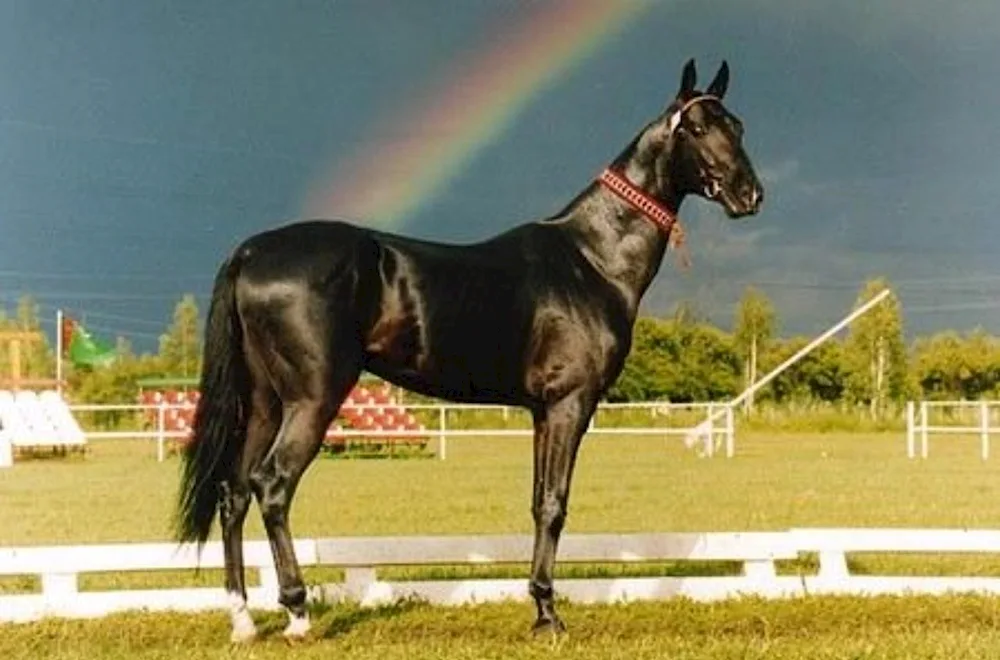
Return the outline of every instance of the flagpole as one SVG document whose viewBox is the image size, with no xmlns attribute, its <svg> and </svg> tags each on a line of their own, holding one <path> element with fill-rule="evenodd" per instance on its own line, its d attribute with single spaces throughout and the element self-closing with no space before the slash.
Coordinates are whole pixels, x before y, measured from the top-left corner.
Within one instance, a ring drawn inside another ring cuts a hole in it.
<svg viewBox="0 0 1000 660">
<path fill-rule="evenodd" d="M 63 344 L 63 311 L 59 307 L 56 312 L 56 342 L 57 346 L 56 355 L 56 369 L 57 391 L 61 397 L 63 388 L 63 370 L 62 366 Z"/>
</svg>

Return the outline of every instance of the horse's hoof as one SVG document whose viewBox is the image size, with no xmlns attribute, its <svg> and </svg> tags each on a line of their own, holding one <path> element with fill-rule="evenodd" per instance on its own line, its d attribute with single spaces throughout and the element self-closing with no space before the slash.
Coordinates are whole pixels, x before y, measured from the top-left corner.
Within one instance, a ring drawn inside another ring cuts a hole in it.
<svg viewBox="0 0 1000 660">
<path fill-rule="evenodd" d="M 310 631 L 311 625 L 307 616 L 297 617 L 293 616 L 282 634 L 288 643 L 292 643 L 304 640 Z"/>
<path fill-rule="evenodd" d="M 240 598 L 234 597 L 233 605 L 231 615 L 231 634 L 230 639 L 232 644 L 245 644 L 254 640 L 256 636 L 257 632 L 254 622 L 246 606 L 246 602 Z"/>
<path fill-rule="evenodd" d="M 566 633 L 566 625 L 557 617 L 550 618 L 540 618 L 533 624 L 532 632 L 537 635 L 543 634 L 560 635 Z"/>
<path fill-rule="evenodd" d="M 231 633 L 230 640 L 231 644 L 242 645 L 250 643 L 256 638 L 256 629 L 252 627 L 248 628 L 233 629 Z"/>
</svg>

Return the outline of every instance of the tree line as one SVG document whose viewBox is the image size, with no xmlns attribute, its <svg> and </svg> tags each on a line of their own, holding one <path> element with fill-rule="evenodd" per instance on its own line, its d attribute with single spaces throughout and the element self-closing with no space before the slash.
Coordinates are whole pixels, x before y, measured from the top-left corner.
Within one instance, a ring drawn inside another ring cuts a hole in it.
<svg viewBox="0 0 1000 660">
<path fill-rule="evenodd" d="M 908 399 L 965 400 L 1000 397 L 1000 339 L 979 328 L 965 333 L 950 331 L 915 338 L 908 345 L 904 338 L 902 305 L 892 292 L 884 301 L 852 323 L 844 333 L 825 342 L 746 401 L 745 410 L 750 414 L 759 403 L 836 403 L 865 407 L 876 420 L 890 406 Z M 609 401 L 664 400 L 686 402 L 731 399 L 806 345 L 812 338 L 804 336 L 781 336 L 778 312 L 766 295 L 750 286 L 737 304 L 732 328 L 722 328 L 697 318 L 688 306 L 680 306 L 670 318 L 644 316 L 637 320 L 632 347 L 621 375 L 608 393 Z M 157 352 L 136 354 L 127 340 L 117 339 L 117 359 L 110 366 L 92 369 L 66 368 L 67 390 L 73 401 L 97 403 L 135 401 L 139 379 L 153 377 L 196 377 L 200 374 L 201 346 L 200 314 L 194 295 L 184 295 L 176 305 L 172 321 L 160 337 Z M 52 378 L 55 372 L 55 352 L 46 338 L 21 348 L 21 373 L 26 378 Z M 12 311 L 0 307 L 0 333 L 6 330 L 41 330 L 37 303 L 25 296 Z M 857 295 L 857 307 L 890 285 L 879 277 L 864 284 Z M 0 341 L 0 361 L 5 375 L 10 375 L 10 346 Z"/>
<path fill-rule="evenodd" d="M 894 293 L 850 324 L 843 336 L 833 336 L 746 400 L 745 409 L 751 413 L 755 403 L 831 403 L 864 406 L 876 420 L 892 405 L 915 399 L 946 400 L 971 400 L 1000 397 L 1000 339 L 979 328 L 963 334 L 952 330 L 916 337 L 908 345 L 904 337 L 902 304 Z M 767 296 L 749 286 L 737 305 L 733 327 L 726 330 L 696 319 L 683 307 L 671 318 L 639 318 L 633 344 L 624 371 L 609 393 L 611 401 L 632 401 L 664 399 L 681 402 L 731 399 L 807 345 L 813 338 L 804 336 L 780 336 L 778 315 Z M 858 293 L 855 309 L 890 286 L 883 277 L 868 281 Z"/>
</svg>

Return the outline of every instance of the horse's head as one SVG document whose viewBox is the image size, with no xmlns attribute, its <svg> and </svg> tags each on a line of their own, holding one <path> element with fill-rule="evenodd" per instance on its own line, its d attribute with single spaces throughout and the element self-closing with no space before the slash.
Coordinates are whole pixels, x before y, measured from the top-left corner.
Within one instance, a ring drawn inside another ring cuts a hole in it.
<svg viewBox="0 0 1000 660">
<path fill-rule="evenodd" d="M 696 74 L 694 60 L 689 60 L 683 68 L 679 90 L 665 112 L 647 128 L 646 135 L 658 138 L 653 142 L 663 145 L 651 155 L 657 178 L 661 183 L 669 176 L 673 192 L 681 194 L 695 194 L 721 204 L 729 217 L 735 218 L 756 214 L 762 205 L 764 193 L 763 188 L 742 145 L 743 129 L 741 121 L 722 104 L 729 80 L 729 65 L 724 61 L 707 89 L 703 92 L 695 90 Z"/>
</svg>

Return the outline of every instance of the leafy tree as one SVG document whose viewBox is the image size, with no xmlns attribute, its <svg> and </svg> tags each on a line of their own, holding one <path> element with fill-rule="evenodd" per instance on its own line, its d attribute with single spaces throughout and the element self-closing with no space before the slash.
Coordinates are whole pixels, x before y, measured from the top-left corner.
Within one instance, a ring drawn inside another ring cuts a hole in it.
<svg viewBox="0 0 1000 660">
<path fill-rule="evenodd" d="M 134 358 L 135 356 L 131 341 L 125 337 L 119 336 L 116 340 L 116 351 L 119 356 L 124 359 Z"/>
<path fill-rule="evenodd" d="M 631 349 L 620 376 L 610 389 L 607 398 L 611 401 L 628 401 L 655 400 L 663 397 L 665 383 L 671 379 L 670 372 L 674 367 L 669 357 L 678 353 L 674 346 L 675 338 L 671 330 L 673 326 L 665 321 L 647 317 L 639 317 L 635 323 Z"/>
<path fill-rule="evenodd" d="M 38 334 L 38 339 L 31 341 L 19 341 L 21 377 L 28 379 L 47 379 L 55 377 L 55 355 L 44 332 L 42 333 L 39 306 L 32 296 L 23 296 L 18 301 L 12 317 L 6 309 L 0 307 L 0 332 L 29 332 Z M 11 374 L 12 364 L 11 343 L 3 339 L 0 343 L 0 374 L 8 378 Z"/>
<path fill-rule="evenodd" d="M 867 404 L 874 419 L 880 419 L 888 399 L 897 399 L 905 394 L 907 366 L 900 301 L 891 292 L 884 300 L 852 323 L 845 346 L 847 362 L 851 371 L 848 381 L 848 393 L 853 400 Z M 859 307 L 889 286 L 883 277 L 867 281 L 859 294 L 855 308 Z"/>
<path fill-rule="evenodd" d="M 840 400 L 846 387 L 847 373 L 845 362 L 843 345 L 835 339 L 831 338 L 807 354 L 795 364 L 777 376 L 769 387 L 770 394 L 776 402 L 803 401 L 820 401 L 831 402 Z M 809 343 L 810 337 L 798 336 L 775 341 L 772 348 L 765 357 L 768 370 L 773 368 L 790 357 Z"/>
<path fill-rule="evenodd" d="M 776 317 L 773 305 L 766 295 L 752 287 L 747 287 L 738 305 L 733 332 L 735 347 L 744 363 L 744 388 L 750 388 L 757 380 L 758 360 L 760 353 L 767 349 L 767 344 L 776 332 Z M 752 412 L 755 393 L 751 393 L 744 402 L 744 410 L 748 415 Z"/>
<path fill-rule="evenodd" d="M 201 355 L 201 334 L 199 330 L 199 312 L 195 297 L 191 294 L 185 294 L 175 307 L 173 322 L 165 334 L 161 336 L 159 354 L 165 375 L 190 377 L 198 374 Z"/>
<path fill-rule="evenodd" d="M 995 397 L 1000 393 L 1000 340 L 978 329 L 963 338 L 959 333 L 953 331 L 941 332 L 929 337 L 916 339 L 913 346 L 911 367 L 913 380 L 924 398 L 935 400 L 974 400 L 985 397 Z"/>
<path fill-rule="evenodd" d="M 694 323 L 686 318 L 669 320 L 641 318 L 636 323 L 631 351 L 619 378 L 609 391 L 608 399 L 612 401 L 667 400 L 682 402 L 713 400 L 733 396 L 738 385 L 739 359 L 733 349 L 731 338 L 722 331 L 707 324 Z"/>
<path fill-rule="evenodd" d="M 706 322 L 705 317 L 695 301 L 688 300 L 684 300 L 676 304 L 673 315 L 673 321 L 679 325 L 694 325 Z"/>
<path fill-rule="evenodd" d="M 739 389 L 741 362 L 733 344 L 732 337 L 720 329 L 705 323 L 691 326 L 682 326 L 679 341 L 681 351 L 678 356 L 676 378 L 672 386 L 673 400 L 682 402 L 703 401 L 713 401 L 733 398 Z"/>
</svg>

